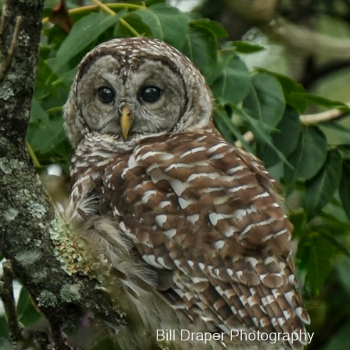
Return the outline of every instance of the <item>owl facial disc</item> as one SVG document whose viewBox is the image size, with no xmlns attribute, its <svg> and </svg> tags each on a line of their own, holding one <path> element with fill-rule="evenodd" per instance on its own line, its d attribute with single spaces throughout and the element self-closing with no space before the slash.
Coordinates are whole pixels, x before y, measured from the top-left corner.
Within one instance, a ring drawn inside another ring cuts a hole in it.
<svg viewBox="0 0 350 350">
<path fill-rule="evenodd" d="M 199 130 L 208 130 L 211 126 L 211 121 L 213 110 L 212 96 L 203 76 L 188 58 L 176 49 L 159 40 L 139 37 L 133 38 L 114 39 L 98 46 L 86 55 L 79 66 L 69 97 L 64 109 L 65 126 L 69 139 L 74 147 L 89 133 L 108 135 L 119 138 L 127 144 L 142 138 L 155 136 L 168 132 L 172 133 Z M 129 109 L 122 109 L 127 105 Z"/>
</svg>

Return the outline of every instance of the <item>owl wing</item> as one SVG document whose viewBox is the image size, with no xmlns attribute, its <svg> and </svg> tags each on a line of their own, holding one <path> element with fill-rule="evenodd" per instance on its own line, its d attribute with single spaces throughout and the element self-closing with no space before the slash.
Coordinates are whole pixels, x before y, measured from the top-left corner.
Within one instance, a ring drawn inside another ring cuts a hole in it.
<svg viewBox="0 0 350 350">
<path fill-rule="evenodd" d="M 291 224 L 277 202 L 271 179 L 264 167 L 255 157 L 244 151 L 235 148 L 215 133 L 182 133 L 147 139 L 140 143 L 129 158 L 113 162 L 106 168 L 104 178 L 104 201 L 110 203 L 112 212 L 121 229 L 133 242 L 144 262 L 155 269 L 173 271 L 172 287 L 162 293 L 177 309 L 181 309 L 191 320 L 200 317 L 228 332 L 231 328 L 244 328 L 253 330 L 288 333 L 304 331 L 304 323 L 309 323 L 309 318 L 303 306 L 297 288 L 291 252 Z M 290 345 L 297 349 L 303 346 L 296 341 Z"/>
</svg>

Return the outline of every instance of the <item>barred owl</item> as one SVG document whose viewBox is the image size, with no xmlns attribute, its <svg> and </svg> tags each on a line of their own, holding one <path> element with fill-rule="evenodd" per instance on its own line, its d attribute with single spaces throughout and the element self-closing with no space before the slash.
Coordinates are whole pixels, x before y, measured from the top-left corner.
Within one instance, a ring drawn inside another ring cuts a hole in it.
<svg viewBox="0 0 350 350">
<path fill-rule="evenodd" d="M 172 330 L 175 338 L 168 342 L 174 349 L 256 349 L 269 348 L 270 344 L 231 338 L 231 330 L 289 334 L 304 331 L 309 318 L 302 304 L 295 276 L 291 248 L 291 224 L 278 203 L 273 180 L 258 159 L 243 150 L 234 147 L 223 139 L 212 124 L 213 104 L 211 93 L 203 77 L 190 60 L 174 48 L 158 40 L 144 38 L 113 39 L 98 46 L 85 56 L 78 69 L 64 112 L 66 132 L 75 150 L 71 166 L 72 187 L 68 211 L 69 217 L 76 222 L 79 232 L 97 254 L 103 254 L 119 273 L 115 276 L 121 288 L 120 304 L 134 308 L 142 323 L 142 335 L 155 340 L 157 329 L 160 341 L 167 330 Z M 180 340 L 180 331 L 220 333 L 222 338 L 206 342 L 196 339 Z M 124 345 L 126 349 L 145 349 L 144 341 L 130 332 Z M 291 341 L 281 338 L 280 347 L 301 349 L 306 342 L 302 339 Z"/>
</svg>

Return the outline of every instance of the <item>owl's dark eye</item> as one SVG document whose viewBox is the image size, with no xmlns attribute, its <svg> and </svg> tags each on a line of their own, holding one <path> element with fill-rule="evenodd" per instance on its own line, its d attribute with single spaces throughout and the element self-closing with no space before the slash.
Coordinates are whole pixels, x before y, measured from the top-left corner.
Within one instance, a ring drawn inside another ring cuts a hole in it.
<svg viewBox="0 0 350 350">
<path fill-rule="evenodd" d="M 161 95 L 161 91 L 159 88 L 152 86 L 144 86 L 140 91 L 140 96 L 143 101 L 151 103 L 155 102 L 159 99 Z"/>
<path fill-rule="evenodd" d="M 102 87 L 98 89 L 98 94 L 99 98 L 102 103 L 107 104 L 113 101 L 115 97 L 115 93 L 112 88 L 106 87 Z"/>
</svg>

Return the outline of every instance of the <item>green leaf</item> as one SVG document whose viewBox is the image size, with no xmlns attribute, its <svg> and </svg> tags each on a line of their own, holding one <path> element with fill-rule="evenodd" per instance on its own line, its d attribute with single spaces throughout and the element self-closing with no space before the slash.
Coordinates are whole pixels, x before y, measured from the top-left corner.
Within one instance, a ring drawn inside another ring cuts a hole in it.
<svg viewBox="0 0 350 350">
<path fill-rule="evenodd" d="M 147 6 L 151 6 L 152 5 L 161 3 L 165 3 L 166 0 L 146 0 L 146 2 L 145 2 Z"/>
<path fill-rule="evenodd" d="M 110 337 L 107 337 L 102 340 L 98 342 L 94 339 L 91 350 L 123 350 L 115 340 Z"/>
<path fill-rule="evenodd" d="M 285 101 L 282 89 L 276 78 L 271 75 L 264 73 L 258 73 L 253 76 L 251 89 L 249 94 L 244 101 L 244 107 L 252 110 L 257 116 L 258 114 L 260 120 L 273 127 L 277 125 L 282 118 L 285 108 Z"/>
<path fill-rule="evenodd" d="M 265 50 L 265 47 L 258 45 L 250 43 L 252 42 L 246 41 L 234 41 L 232 44 L 233 48 L 234 46 L 235 51 L 242 53 L 253 53 Z"/>
<path fill-rule="evenodd" d="M 19 321 L 26 327 L 32 325 L 38 321 L 42 316 L 40 314 L 36 309 L 33 304 L 28 291 L 23 287 L 22 286 L 17 306 L 17 310 Z"/>
<path fill-rule="evenodd" d="M 317 295 L 323 286 L 326 278 L 332 269 L 332 261 L 335 251 L 334 246 L 329 244 L 328 240 L 313 231 L 311 234 L 302 238 L 299 244 L 298 255 L 303 260 L 301 264 L 307 273 L 306 276 L 306 282 Z"/>
<path fill-rule="evenodd" d="M 240 109 L 234 105 L 230 104 L 231 107 L 235 114 L 241 117 L 249 124 L 249 128 L 253 133 L 257 140 L 263 144 L 268 144 L 271 148 L 279 157 L 286 165 L 288 168 L 289 164 L 285 156 L 273 145 L 272 140 L 270 135 L 272 130 L 271 127 L 256 118 L 252 117 L 249 110 L 244 109 Z"/>
<path fill-rule="evenodd" d="M 206 28 L 201 26 L 193 25 L 189 29 L 186 41 L 182 51 L 186 56 L 190 58 L 195 65 L 201 72 L 205 77 L 209 85 L 211 83 L 213 75 L 217 76 L 216 75 L 215 69 L 217 62 L 217 52 L 218 48 L 217 41 L 215 34 L 210 30 Z"/>
<path fill-rule="evenodd" d="M 305 211 L 301 210 L 297 212 L 293 212 L 289 215 L 289 219 L 292 224 L 294 228 L 292 234 L 293 238 L 297 237 L 300 238 L 304 235 L 306 231 L 310 231 L 306 225 L 306 220 L 307 222 Z"/>
<path fill-rule="evenodd" d="M 127 14 L 127 15 L 123 18 L 139 32 L 167 42 L 178 49 L 181 50 L 185 43 L 188 29 L 188 16 L 176 8 L 165 4 L 156 4 L 146 8 L 140 9 Z"/>
<path fill-rule="evenodd" d="M 350 219 L 350 161 L 348 160 L 343 160 L 342 169 L 342 175 L 339 188 L 339 193 L 344 210 L 348 218 Z"/>
<path fill-rule="evenodd" d="M 299 178 L 305 180 L 312 178 L 322 168 L 327 156 L 327 141 L 323 132 L 316 126 L 310 126 L 303 130 L 300 134 L 298 142 L 298 145 L 294 151 L 288 158 L 289 162 L 295 170 L 285 167 L 285 179 L 289 186 L 287 192 L 289 195 L 297 179 Z"/>
<path fill-rule="evenodd" d="M 334 335 L 333 335 L 331 339 L 327 345 L 321 348 L 321 350 L 348 350 L 349 346 L 350 323 L 350 322 L 349 322 L 340 328 L 340 330 Z"/>
<path fill-rule="evenodd" d="M 61 118 L 52 120 L 46 123 L 40 123 L 39 126 L 34 127 L 33 125 L 30 125 L 27 136 L 29 142 L 35 152 L 39 152 L 46 153 L 52 151 L 58 143 L 62 142 L 66 138 L 63 126 L 63 121 Z"/>
<path fill-rule="evenodd" d="M 232 104 L 230 105 L 234 113 L 239 116 L 244 120 L 246 121 L 249 126 L 249 129 L 252 131 L 259 142 L 264 143 L 272 144 L 271 133 L 273 129 L 262 121 L 250 110 L 242 108 L 240 108 Z"/>
<path fill-rule="evenodd" d="M 9 335 L 8 323 L 6 317 L 5 318 L 2 314 L 0 317 L 0 339 L 3 337 L 3 338 L 7 338 Z M 0 341 L 0 345 L 1 345 L 1 341 Z"/>
<path fill-rule="evenodd" d="M 9 340 L 4 337 L 0 337 L 0 349 L 3 350 L 12 350 L 13 348 L 13 347 L 9 341 Z M 1 322 L 0 325 L 1 327 Z"/>
<path fill-rule="evenodd" d="M 337 145 L 337 148 L 344 154 L 344 158 L 350 158 L 350 144 L 343 144 L 345 143 Z"/>
<path fill-rule="evenodd" d="M 75 76 L 77 72 L 77 67 L 74 68 L 60 75 L 57 80 L 53 81 L 52 84 L 53 86 L 58 85 L 61 83 L 67 86 L 71 86 L 74 80 Z M 68 92 L 67 95 L 68 97 Z"/>
<path fill-rule="evenodd" d="M 216 107 L 214 111 L 214 119 L 213 117 L 214 124 L 216 128 L 225 139 L 232 144 L 234 144 L 236 140 L 233 133 L 230 129 L 227 124 L 232 122 L 229 118 L 226 112 L 226 111 L 222 109 L 224 108 Z"/>
<path fill-rule="evenodd" d="M 308 102 L 310 103 L 314 103 L 328 108 L 335 108 L 340 110 L 344 112 L 350 113 L 350 109 L 345 103 L 338 101 L 330 100 L 321 96 L 311 94 L 303 93 L 291 93 L 292 97 L 297 98 L 303 99 Z"/>
<path fill-rule="evenodd" d="M 228 36 L 228 35 L 227 31 L 223 28 L 221 24 L 215 21 L 210 20 L 208 19 L 202 18 L 192 22 L 192 24 L 202 26 L 210 30 L 219 38 L 223 38 Z"/>
<path fill-rule="evenodd" d="M 299 113 L 303 113 L 306 110 L 308 103 L 303 96 L 299 96 L 295 93 L 305 93 L 305 90 L 303 86 L 287 76 L 280 74 L 261 68 L 256 71 L 263 72 L 269 74 L 273 76 L 278 80 L 282 87 L 285 97 L 286 102 L 295 108 Z"/>
<path fill-rule="evenodd" d="M 126 13 L 127 14 L 122 17 L 122 21 L 118 21 L 114 29 L 113 36 L 118 37 L 132 37 L 136 35 L 136 31 L 140 35 L 147 37 L 152 37 L 152 30 L 147 24 L 143 22 L 141 16 L 135 11 Z"/>
<path fill-rule="evenodd" d="M 215 113 L 216 119 L 215 117 L 216 125 L 217 125 L 220 132 L 224 137 L 227 140 L 233 144 L 234 142 L 231 135 L 233 134 L 238 140 L 240 140 L 244 148 L 245 149 L 250 152 L 254 152 L 253 151 L 251 147 L 248 143 L 243 137 L 239 130 L 239 129 L 229 117 L 226 112 L 223 108 L 217 108 L 219 107 L 215 108 Z"/>
<path fill-rule="evenodd" d="M 46 0 L 44 4 L 44 9 L 49 9 L 51 10 L 57 6 L 57 0 Z M 72 8 L 76 8 L 77 6 L 77 5 L 70 1 L 65 1 L 67 6 L 67 8 L 71 9 Z"/>
<path fill-rule="evenodd" d="M 340 181 L 341 177 L 342 163 L 342 159 L 340 154 L 338 150 L 333 149 L 328 152 L 326 161 L 324 165 L 321 169 L 316 175 L 316 176 L 309 180 L 305 184 L 306 188 L 305 195 L 305 203 L 306 207 L 309 212 L 309 218 L 311 218 L 318 214 L 319 211 L 331 200 L 339 186 Z"/>
<path fill-rule="evenodd" d="M 222 72 L 219 76 L 214 82 L 211 87 L 214 95 L 218 101 L 222 104 L 231 103 L 236 104 L 240 102 L 247 94 L 249 90 L 250 82 L 250 75 L 248 70 L 245 64 L 236 56 L 230 53 L 224 53 L 220 55 L 220 60 L 225 61 L 226 64 Z"/>
<path fill-rule="evenodd" d="M 348 222 L 346 217 L 344 216 L 346 215 L 339 215 L 342 208 L 341 204 L 339 202 L 339 206 L 335 206 L 335 210 L 334 213 L 330 213 L 325 211 L 321 211 L 319 215 L 323 220 L 323 222 L 332 232 L 333 233 L 339 235 L 348 234 L 348 233 L 350 229 L 350 222 Z"/>
<path fill-rule="evenodd" d="M 30 122 L 33 123 L 47 123 L 49 122 L 49 118 L 48 116 L 37 100 L 34 97 L 31 104 L 31 117 Z"/>
<path fill-rule="evenodd" d="M 76 22 L 71 31 L 58 50 L 53 70 L 56 71 L 84 49 L 95 40 L 107 29 L 116 23 L 125 12 L 121 10 L 117 15 L 113 16 L 107 14 L 97 13 L 91 13 L 87 16 Z"/>
<path fill-rule="evenodd" d="M 39 100 L 43 99 L 49 95 L 56 95 L 57 93 L 52 85 L 52 81 L 59 78 L 58 77 L 58 76 L 52 73 L 52 71 L 48 64 L 41 58 L 39 58 L 38 69 L 37 78 L 36 76 L 35 94 L 35 98 Z"/>
<path fill-rule="evenodd" d="M 345 290 L 348 294 L 350 298 L 350 259 L 343 259 L 337 266 L 336 268 L 338 273 L 339 279 Z"/>
<path fill-rule="evenodd" d="M 350 135 L 350 128 L 349 128 L 342 124 L 336 121 L 326 121 L 328 122 L 324 122 L 320 123 L 321 126 L 340 132 L 345 133 L 347 136 Z"/>
<path fill-rule="evenodd" d="M 331 234 L 329 231 L 325 230 L 321 230 L 320 233 L 323 237 L 329 241 L 332 245 L 340 251 L 344 253 L 346 256 L 350 257 L 350 252 L 347 248 L 346 246 L 345 246 L 337 240 L 333 234 L 333 231 Z"/>
<path fill-rule="evenodd" d="M 51 51 L 52 49 L 51 54 L 57 51 L 64 40 L 66 39 L 67 35 L 59 26 L 55 25 L 56 26 L 51 26 L 43 30 L 42 34 L 44 34 L 48 45 L 50 45 L 48 48 L 42 47 L 40 49 L 40 54 L 44 56 L 41 57 L 46 60 L 47 58 L 51 56 L 50 53 L 50 49 Z"/>
<path fill-rule="evenodd" d="M 272 141 L 276 148 L 281 152 L 287 157 L 294 151 L 298 144 L 298 141 L 301 129 L 301 124 L 299 115 L 295 109 L 288 105 L 287 105 L 283 115 L 282 119 L 276 127 L 277 131 L 272 134 Z M 281 160 L 272 149 L 267 145 L 264 151 L 258 154 L 258 156 L 264 163 L 266 167 L 271 167 Z"/>
</svg>

